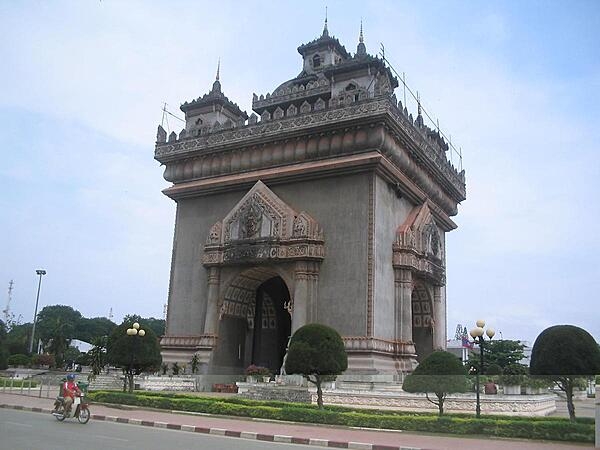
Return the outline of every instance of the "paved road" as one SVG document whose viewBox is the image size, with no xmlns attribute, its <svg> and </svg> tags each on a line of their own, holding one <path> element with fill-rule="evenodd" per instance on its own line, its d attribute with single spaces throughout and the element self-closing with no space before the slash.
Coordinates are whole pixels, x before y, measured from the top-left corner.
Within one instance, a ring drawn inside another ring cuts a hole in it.
<svg viewBox="0 0 600 450">
<path fill-rule="evenodd" d="M 247 447 L 254 439 L 259 448 L 265 448 L 266 441 L 295 442 L 293 449 L 300 449 L 299 445 L 309 443 L 313 446 L 352 448 L 359 450 L 409 449 L 446 450 L 568 450 L 594 447 L 590 444 L 586 445 L 474 437 L 454 437 L 443 435 L 428 435 L 396 431 L 369 430 L 257 420 L 246 420 L 203 415 L 194 415 L 155 410 L 131 409 L 122 409 L 94 404 L 91 407 L 92 419 L 88 425 L 81 425 L 76 422 L 60 424 L 50 421 L 54 425 L 65 425 L 64 429 L 82 430 L 86 432 L 100 422 L 120 422 L 131 423 L 147 426 L 139 428 L 161 427 L 157 432 L 171 435 L 175 432 L 177 437 L 168 448 L 178 447 L 182 450 L 192 447 L 179 446 L 179 436 L 202 434 L 226 434 L 239 439 L 230 438 L 233 445 Z M 53 403 L 48 399 L 10 394 L 0 393 L 0 406 L 10 408 L 6 413 L 20 413 L 12 407 L 36 408 L 40 417 L 45 416 L 54 420 L 48 412 Z M 0 434 L 0 450 L 3 450 L 3 433 L 4 429 Z M 105 448 L 118 448 L 111 445 L 105 445 Z M 131 427 L 121 424 L 112 424 L 116 426 Z M 183 431 L 174 431 L 165 428 L 179 429 Z M 74 447 L 62 445 L 61 449 Z M 19 422 L 18 418 L 9 422 Z M 43 446 L 39 449 L 45 449 L 50 447 Z M 41 414 L 45 408 L 46 414 Z"/>
<path fill-rule="evenodd" d="M 92 421 L 83 426 L 74 420 L 67 420 L 61 424 L 50 415 L 31 412 L 0 409 L 0 450 L 58 450 L 71 449 L 94 450 L 119 449 L 128 450 L 137 448 L 147 450 L 160 450 L 178 448 L 182 450 L 198 448 L 217 450 L 233 450 L 240 448 L 240 440 L 226 437 L 151 428 L 110 422 Z M 306 450 L 315 448 L 305 445 L 289 444 L 247 440 L 243 442 L 244 450 Z"/>
</svg>

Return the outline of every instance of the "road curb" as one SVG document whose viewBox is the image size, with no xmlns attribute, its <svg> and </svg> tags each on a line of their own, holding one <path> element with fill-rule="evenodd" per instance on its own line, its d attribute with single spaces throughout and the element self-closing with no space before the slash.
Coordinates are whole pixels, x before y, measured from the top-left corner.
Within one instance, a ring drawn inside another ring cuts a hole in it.
<svg viewBox="0 0 600 450">
<path fill-rule="evenodd" d="M 229 430 L 221 428 L 209 428 L 191 425 L 179 424 L 173 424 L 165 422 L 151 421 L 121 417 L 92 414 L 91 419 L 98 421 L 106 421 L 158 428 L 222 436 L 273 442 L 283 442 L 293 444 L 299 444 L 332 448 L 344 448 L 356 450 L 425 450 L 425 449 L 413 447 L 399 447 L 347 441 L 335 441 L 323 439 L 310 439 L 285 435 L 265 434 L 247 431 L 241 431 Z M 0 408 L 51 414 L 52 410 L 38 407 L 29 407 L 18 405 L 14 405 L 0 404 Z"/>
</svg>

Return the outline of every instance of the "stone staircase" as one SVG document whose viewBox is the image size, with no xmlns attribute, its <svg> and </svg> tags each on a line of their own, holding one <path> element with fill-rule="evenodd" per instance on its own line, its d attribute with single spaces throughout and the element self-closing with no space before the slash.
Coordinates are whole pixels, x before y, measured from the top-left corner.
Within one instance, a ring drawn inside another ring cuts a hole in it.
<svg viewBox="0 0 600 450">
<path fill-rule="evenodd" d="M 102 375 L 97 375 L 95 379 L 91 382 L 88 388 L 89 391 L 106 390 L 122 390 L 123 386 L 123 377 L 118 374 L 100 374 Z"/>
</svg>

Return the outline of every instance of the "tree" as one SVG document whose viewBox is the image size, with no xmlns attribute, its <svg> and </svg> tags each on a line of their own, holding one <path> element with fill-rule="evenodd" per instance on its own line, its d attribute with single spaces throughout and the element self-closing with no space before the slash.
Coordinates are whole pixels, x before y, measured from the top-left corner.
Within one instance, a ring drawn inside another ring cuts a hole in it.
<svg viewBox="0 0 600 450">
<path fill-rule="evenodd" d="M 438 406 L 439 416 L 443 414 L 444 401 L 449 393 L 459 393 L 467 391 L 467 372 L 459 358 L 449 352 L 443 351 L 435 351 L 423 360 L 412 373 L 408 375 L 405 379 L 402 387 L 404 391 L 415 393 L 425 393 L 428 401 Z M 431 399 L 427 393 L 434 392 L 438 400 L 436 401 Z"/>
<path fill-rule="evenodd" d="M 600 373 L 600 350 L 594 338 L 586 331 L 578 327 L 570 325 L 557 325 L 545 329 L 537 338 L 532 349 L 530 369 L 530 374 L 545 376 L 553 381 L 565 392 L 567 399 L 567 405 L 571 421 L 575 421 L 575 410 L 573 402 L 573 389 L 579 382 L 579 377 L 592 376 Z"/>
<path fill-rule="evenodd" d="M 146 328 L 143 321 L 139 325 L 145 332 L 144 336 L 131 336 L 127 335 L 127 331 L 133 324 L 130 322 L 124 322 L 113 330 L 108 339 L 107 346 L 107 362 L 123 368 L 124 373 L 127 375 L 124 384 L 124 391 L 127 391 L 127 385 L 129 385 L 129 391 L 133 393 L 133 376 L 145 371 L 154 371 L 160 368 L 162 360 L 160 353 L 160 348 L 157 337 L 151 328 Z"/>
<path fill-rule="evenodd" d="M 64 365 L 73 365 L 77 363 L 80 358 L 82 354 L 77 347 L 70 346 L 64 351 L 63 356 L 64 360 L 63 363 L 67 363 Z"/>
<path fill-rule="evenodd" d="M 32 324 L 30 323 L 24 323 L 26 324 L 13 325 L 9 331 L 6 336 L 6 340 L 5 344 L 9 354 L 24 354 L 28 353 L 29 340 L 30 334 L 31 336 Z"/>
<path fill-rule="evenodd" d="M 5 370 L 8 366 L 8 351 L 6 343 L 7 337 L 7 327 L 4 322 L 0 319 L 0 370 Z"/>
<path fill-rule="evenodd" d="M 40 312 L 38 316 L 37 329 L 44 348 L 50 353 L 54 355 L 58 366 L 64 362 L 64 355 L 76 333 L 76 328 L 82 318 L 81 313 L 66 305 L 45 306 Z"/>
<path fill-rule="evenodd" d="M 110 335 L 110 333 L 118 326 L 109 319 L 105 317 L 86 318 L 82 317 L 76 326 L 75 337 L 80 340 L 91 344 L 97 338 Z"/>
<path fill-rule="evenodd" d="M 94 380 L 102 371 L 106 364 L 106 349 L 108 338 L 108 336 L 101 336 L 103 337 L 98 337 L 92 340 L 93 347 L 89 350 L 88 354 L 90 361 L 91 370 L 88 376 L 88 381 Z"/>
<path fill-rule="evenodd" d="M 322 391 L 322 382 L 332 380 L 347 369 L 347 356 L 342 338 L 333 328 L 320 324 L 308 324 L 298 329 L 291 338 L 285 364 L 285 371 L 290 374 L 301 374 L 310 382 L 317 386 L 317 401 L 319 408 L 323 408 Z"/>
<path fill-rule="evenodd" d="M 484 357 L 484 370 L 479 373 L 488 374 L 488 366 L 497 365 L 503 370 L 508 367 L 520 364 L 520 361 L 524 359 L 524 345 L 519 340 L 491 340 L 485 342 L 483 349 Z M 471 367 L 478 370 L 480 365 L 480 358 L 479 354 L 471 354 L 468 364 Z"/>
</svg>

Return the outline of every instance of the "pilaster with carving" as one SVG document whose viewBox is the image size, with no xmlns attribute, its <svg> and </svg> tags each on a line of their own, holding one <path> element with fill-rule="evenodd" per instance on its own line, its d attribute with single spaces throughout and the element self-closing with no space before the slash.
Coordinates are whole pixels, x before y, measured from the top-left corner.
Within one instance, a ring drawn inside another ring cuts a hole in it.
<svg viewBox="0 0 600 450">
<path fill-rule="evenodd" d="M 216 334 L 217 328 L 219 303 L 219 300 L 220 267 L 213 266 L 208 269 L 207 294 L 207 304 L 204 329 L 204 334 Z"/>
<path fill-rule="evenodd" d="M 395 278 L 395 299 L 396 321 L 396 339 L 403 342 L 412 342 L 412 306 L 411 302 L 413 285 L 412 280 L 412 270 L 397 268 L 394 270 Z"/>
<path fill-rule="evenodd" d="M 294 274 L 295 280 L 293 299 L 292 330 L 292 334 L 303 325 L 317 321 L 317 311 L 319 271 L 319 263 L 312 261 L 297 261 Z"/>
<path fill-rule="evenodd" d="M 446 311 L 445 290 L 445 286 L 438 285 L 433 287 L 433 311 L 434 315 L 433 334 L 433 345 L 434 349 L 445 349 L 447 340 L 446 331 Z"/>
</svg>

